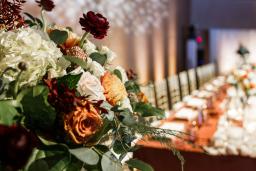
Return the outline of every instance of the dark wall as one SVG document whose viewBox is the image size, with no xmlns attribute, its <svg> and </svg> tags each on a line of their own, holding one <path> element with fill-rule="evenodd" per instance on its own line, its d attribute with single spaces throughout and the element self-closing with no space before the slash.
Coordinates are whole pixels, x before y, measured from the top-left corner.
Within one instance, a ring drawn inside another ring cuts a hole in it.
<svg viewBox="0 0 256 171">
<path fill-rule="evenodd" d="M 191 0 L 191 17 L 190 22 L 200 28 L 204 29 L 213 28 L 256 28 L 256 0 Z"/>
</svg>

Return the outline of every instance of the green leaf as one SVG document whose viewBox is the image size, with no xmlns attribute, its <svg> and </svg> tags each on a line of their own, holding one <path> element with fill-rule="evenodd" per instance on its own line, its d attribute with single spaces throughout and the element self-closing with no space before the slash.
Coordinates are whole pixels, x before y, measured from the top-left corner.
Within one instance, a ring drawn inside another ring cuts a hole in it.
<svg viewBox="0 0 256 171">
<path fill-rule="evenodd" d="M 93 61 L 95 61 L 99 63 L 103 66 L 104 66 L 107 60 L 107 56 L 105 54 L 101 54 L 97 52 L 95 52 L 91 54 L 90 57 Z"/>
<path fill-rule="evenodd" d="M 74 30 L 70 27 L 66 27 L 66 29 L 70 30 L 68 31 L 72 31 Z"/>
<path fill-rule="evenodd" d="M 122 76 L 121 72 L 117 69 L 116 69 L 113 71 L 116 76 L 122 81 Z"/>
<path fill-rule="evenodd" d="M 111 152 L 108 152 L 106 153 L 102 156 L 101 165 L 103 171 L 121 171 L 123 170 L 120 161 L 117 160 Z"/>
<path fill-rule="evenodd" d="M 44 171 L 49 170 L 49 167 L 46 161 L 44 160 L 37 160 L 31 164 L 28 170 L 29 171 Z"/>
<path fill-rule="evenodd" d="M 81 171 L 84 164 L 84 163 L 74 157 L 72 157 L 71 161 L 67 167 L 66 167 L 65 171 Z"/>
<path fill-rule="evenodd" d="M 118 140 L 116 140 L 114 144 L 113 149 L 115 153 L 120 154 L 127 153 L 128 152 L 130 147 L 126 144 Z"/>
<path fill-rule="evenodd" d="M 78 159 L 89 165 L 96 165 L 99 161 L 99 155 L 93 150 L 89 148 L 76 148 L 78 149 L 73 149 L 69 150 L 71 154 L 72 154 Z"/>
<path fill-rule="evenodd" d="M 101 129 L 94 135 L 92 139 L 90 139 L 88 143 L 94 143 L 100 141 L 105 134 L 107 134 L 107 133 L 111 128 L 112 130 L 112 126 L 111 123 L 113 122 L 109 121 L 106 117 L 103 121 L 103 125 Z"/>
<path fill-rule="evenodd" d="M 137 122 L 136 121 L 133 115 L 133 113 L 131 113 L 129 109 L 125 109 L 125 110 L 120 113 L 120 114 L 122 117 L 121 123 L 122 122 L 124 124 L 128 126 L 133 125 Z"/>
<path fill-rule="evenodd" d="M 40 27 L 41 28 L 43 28 L 43 23 L 40 19 L 36 18 L 35 19 L 36 21 Z"/>
<path fill-rule="evenodd" d="M 70 89 L 75 89 L 77 88 L 77 84 L 79 81 L 82 75 L 82 73 L 81 73 L 77 75 L 71 75 L 73 74 L 66 75 L 58 79 L 58 85 L 64 84 L 65 85 Z"/>
<path fill-rule="evenodd" d="M 129 164 L 127 165 L 130 167 L 138 169 L 141 171 L 154 171 L 154 169 L 148 164 L 142 161 L 135 159 L 131 159 L 125 163 Z"/>
<path fill-rule="evenodd" d="M 162 116 L 163 118 L 164 114 L 164 110 L 157 108 L 153 107 L 151 104 L 147 103 L 140 102 L 138 103 L 134 103 L 133 106 L 134 112 L 136 112 L 140 113 L 142 117 L 157 116 Z"/>
<path fill-rule="evenodd" d="M 1 79 L 3 78 L 0 78 L 0 95 L 3 93 L 5 84 L 4 85 L 4 81 Z"/>
<path fill-rule="evenodd" d="M 65 169 L 69 163 L 70 161 L 68 157 L 64 155 L 58 155 L 60 154 L 44 158 L 37 160 L 31 164 L 28 170 L 29 171 L 60 171 Z"/>
<path fill-rule="evenodd" d="M 19 114 L 16 109 L 12 103 L 13 102 L 9 100 L 7 101 L 0 101 L 0 124 L 7 125 L 9 126 L 15 123 L 15 119 L 14 118 L 19 115 Z"/>
<path fill-rule="evenodd" d="M 49 91 L 47 87 L 43 86 L 37 86 L 35 87 L 26 89 L 21 92 L 21 93 L 23 97 L 21 101 L 22 107 L 23 105 L 24 115 L 26 116 L 25 121 L 26 125 L 31 128 L 42 130 L 51 130 L 53 127 L 56 117 L 56 113 L 53 107 L 49 104 L 47 100 L 48 94 Z"/>
<path fill-rule="evenodd" d="M 128 93 L 139 93 L 140 92 L 140 88 L 138 84 L 136 82 L 129 80 L 131 81 L 127 81 L 125 84 L 126 89 Z"/>
<path fill-rule="evenodd" d="M 63 31 L 55 29 L 55 30 L 52 31 L 49 35 L 50 39 L 55 42 L 55 43 L 59 45 L 60 44 L 66 43 L 64 42 L 66 41 L 68 37 L 68 33 L 65 31 Z"/>
<path fill-rule="evenodd" d="M 64 58 L 69 61 L 80 66 L 84 69 L 88 68 L 87 67 L 87 64 L 85 60 L 75 57 L 66 55 L 65 54 Z"/>
<path fill-rule="evenodd" d="M 35 18 L 30 14 L 26 12 L 24 12 L 24 16 L 25 14 L 30 20 L 35 21 Z"/>
</svg>

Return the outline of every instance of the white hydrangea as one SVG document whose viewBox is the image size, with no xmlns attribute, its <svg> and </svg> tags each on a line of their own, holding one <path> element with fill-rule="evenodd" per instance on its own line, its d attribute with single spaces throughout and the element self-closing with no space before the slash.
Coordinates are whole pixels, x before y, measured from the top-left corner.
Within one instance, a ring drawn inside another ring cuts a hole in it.
<svg viewBox="0 0 256 171">
<path fill-rule="evenodd" d="M 105 54 L 107 57 L 107 61 L 106 62 L 107 64 L 111 64 L 111 63 L 117 56 L 115 52 L 111 51 L 108 47 L 104 46 L 102 46 L 99 52 L 102 54 Z"/>
<path fill-rule="evenodd" d="M 17 68 L 17 66 L 20 62 L 24 62 L 27 64 L 28 70 L 23 73 L 21 77 L 20 85 L 34 85 L 45 75 L 47 71 L 51 71 L 51 74 L 56 77 L 64 74 L 65 72 L 63 68 L 58 64 L 58 59 L 62 57 L 61 51 L 57 48 L 55 43 L 51 41 L 44 39 L 40 31 L 29 28 L 21 28 L 16 30 L 7 32 L 3 31 L 0 31 L 0 71 L 2 71 L 8 67 L 12 67 Z M 15 79 L 17 73 L 9 73 L 4 76 L 11 81 Z"/>
<path fill-rule="evenodd" d="M 87 39 L 85 44 L 84 42 L 83 49 L 84 51 L 85 49 L 85 52 L 89 55 L 95 52 L 97 52 L 96 47 L 97 46 L 88 40 Z"/>
<path fill-rule="evenodd" d="M 104 75 L 105 71 L 105 70 L 102 66 L 102 65 L 95 61 L 92 61 L 89 67 L 89 71 L 91 71 L 95 77 L 96 76 L 98 78 L 99 78 Z"/>
</svg>

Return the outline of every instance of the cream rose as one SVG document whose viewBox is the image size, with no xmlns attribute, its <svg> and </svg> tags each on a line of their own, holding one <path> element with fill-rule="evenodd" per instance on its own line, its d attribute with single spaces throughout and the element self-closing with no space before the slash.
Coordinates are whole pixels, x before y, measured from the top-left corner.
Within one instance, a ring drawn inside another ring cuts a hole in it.
<svg viewBox="0 0 256 171">
<path fill-rule="evenodd" d="M 78 83 L 77 87 L 77 91 L 79 92 L 81 96 L 88 96 L 88 100 L 90 101 L 94 101 L 105 100 L 104 91 L 103 87 L 101 85 L 100 81 L 94 76 L 89 72 L 84 72 L 81 77 Z"/>
</svg>

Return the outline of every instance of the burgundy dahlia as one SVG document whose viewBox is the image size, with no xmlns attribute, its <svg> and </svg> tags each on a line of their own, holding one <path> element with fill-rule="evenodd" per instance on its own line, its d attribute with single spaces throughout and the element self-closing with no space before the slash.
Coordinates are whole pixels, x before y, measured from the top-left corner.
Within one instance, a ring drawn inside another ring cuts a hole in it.
<svg viewBox="0 0 256 171">
<path fill-rule="evenodd" d="M 43 10 L 48 11 L 52 11 L 52 10 L 55 6 L 53 1 L 51 0 L 38 0 L 36 1 L 39 5 L 40 8 L 41 6 Z"/>
<path fill-rule="evenodd" d="M 17 170 L 22 168 L 27 162 L 32 152 L 32 151 L 36 144 L 36 142 L 35 138 L 31 132 L 29 132 L 24 128 L 20 126 L 8 126 L 0 125 L 0 162 L 6 167 L 10 170 Z"/>
<path fill-rule="evenodd" d="M 94 38 L 98 39 L 102 39 L 107 35 L 107 31 L 109 28 L 109 23 L 105 17 L 98 13 L 95 14 L 94 12 L 90 11 L 86 14 L 87 15 L 83 14 L 83 18 L 82 19 L 81 17 L 79 22 L 83 28 L 81 28 L 87 32 L 91 33 L 94 37 Z"/>
</svg>

